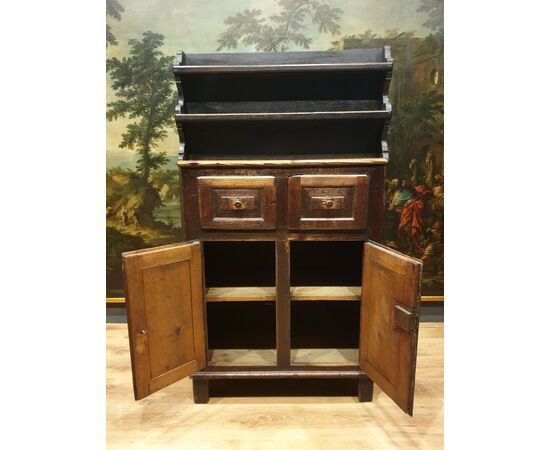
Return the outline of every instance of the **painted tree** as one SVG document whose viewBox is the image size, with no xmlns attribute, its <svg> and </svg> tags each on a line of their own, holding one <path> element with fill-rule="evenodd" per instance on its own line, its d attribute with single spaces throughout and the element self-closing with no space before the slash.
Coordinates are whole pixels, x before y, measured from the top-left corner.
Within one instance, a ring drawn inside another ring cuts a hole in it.
<svg viewBox="0 0 550 450">
<path fill-rule="evenodd" d="M 400 161 L 394 161 L 393 167 L 407 167 L 409 162 L 413 158 L 422 159 L 423 155 L 419 154 L 422 150 L 422 145 L 428 141 L 440 142 L 442 140 L 443 126 L 443 96 L 436 91 L 431 90 L 423 93 L 419 96 L 410 101 L 405 103 L 392 120 L 390 129 L 389 140 L 391 140 L 392 148 L 398 148 L 399 152 L 394 152 L 392 156 Z"/>
<path fill-rule="evenodd" d="M 108 17 L 111 17 L 119 21 L 121 20 L 121 14 L 124 10 L 123 6 L 116 0 L 106 0 L 106 13 Z M 111 31 L 111 27 L 108 23 L 106 26 L 106 39 L 107 45 L 117 45 L 118 43 L 114 35 Z"/>
<path fill-rule="evenodd" d="M 389 39 L 411 39 L 415 37 L 416 32 L 414 31 L 402 31 L 397 28 L 393 28 L 391 29 L 386 29 L 384 34 L 384 38 Z"/>
<path fill-rule="evenodd" d="M 443 52 L 444 5 L 443 0 L 422 0 L 422 5 L 416 10 L 427 14 L 427 19 L 423 24 L 424 26 L 432 31 L 424 40 L 424 47 L 427 52 L 436 54 Z"/>
<path fill-rule="evenodd" d="M 423 25 L 427 28 L 433 31 L 443 31 L 444 15 L 444 4 L 443 0 L 422 0 L 422 5 L 416 10 L 419 12 L 423 12 L 428 14 L 428 18 Z"/>
<path fill-rule="evenodd" d="M 279 14 L 273 15 L 267 19 L 262 16 L 262 11 L 255 9 L 246 9 L 242 12 L 230 17 L 226 18 L 224 22 L 228 27 L 220 36 L 218 40 L 219 45 L 218 50 L 227 49 L 235 49 L 241 43 L 248 46 L 253 45 L 257 51 L 274 52 L 287 50 L 290 43 L 302 48 L 308 49 L 312 43 L 312 39 L 304 34 L 306 18 L 309 18 L 312 24 L 316 26 L 320 33 L 329 33 L 334 36 L 340 34 L 340 27 L 338 23 L 342 14 L 342 9 L 334 8 L 325 2 L 316 0 L 277 0 L 280 10 Z"/>
<path fill-rule="evenodd" d="M 164 35 L 146 31 L 141 41 L 133 39 L 129 41 L 129 56 L 121 59 L 113 58 L 107 60 L 107 70 L 110 76 L 116 100 L 108 104 L 107 119 L 112 120 L 125 117 L 133 121 L 127 125 L 119 147 L 138 151 L 139 157 L 136 168 L 143 182 L 148 182 L 151 170 L 158 169 L 167 162 L 166 152 L 154 152 L 160 142 L 166 138 L 168 129 L 173 127 L 173 118 L 176 95 L 173 87 L 172 68 L 172 58 L 163 54 L 160 49 L 164 40 Z"/>
</svg>

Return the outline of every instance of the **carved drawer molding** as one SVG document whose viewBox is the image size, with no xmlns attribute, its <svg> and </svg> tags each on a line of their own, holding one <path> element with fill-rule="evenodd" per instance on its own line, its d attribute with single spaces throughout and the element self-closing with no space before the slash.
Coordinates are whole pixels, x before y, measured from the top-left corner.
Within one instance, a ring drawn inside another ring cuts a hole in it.
<svg viewBox="0 0 550 450">
<path fill-rule="evenodd" d="M 367 224 L 368 186 L 369 179 L 367 175 L 360 174 L 356 175 L 301 175 L 289 177 L 289 229 L 316 229 L 320 230 L 365 229 Z"/>
<path fill-rule="evenodd" d="M 198 178 L 199 210 L 201 227 L 205 229 L 276 229 L 276 202 L 275 177 L 271 176 L 207 176 Z"/>
</svg>

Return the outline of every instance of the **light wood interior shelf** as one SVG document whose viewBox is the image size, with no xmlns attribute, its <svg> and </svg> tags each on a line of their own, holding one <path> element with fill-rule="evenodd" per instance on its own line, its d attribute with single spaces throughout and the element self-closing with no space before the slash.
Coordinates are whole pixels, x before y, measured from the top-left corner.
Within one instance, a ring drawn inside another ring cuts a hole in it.
<svg viewBox="0 0 550 450">
<path fill-rule="evenodd" d="M 251 366 L 276 365 L 276 349 L 216 349 L 209 352 L 210 356 L 209 363 L 212 366 Z M 322 366 L 357 365 L 359 360 L 358 349 L 347 349 L 324 348 L 320 349 L 291 349 L 291 363 L 296 364 L 317 365 Z"/>
<path fill-rule="evenodd" d="M 206 301 L 209 302 L 258 301 L 275 301 L 276 297 L 276 287 L 218 287 L 214 288 L 206 288 Z"/>
<path fill-rule="evenodd" d="M 359 301 L 361 298 L 361 286 L 297 286 L 290 288 L 291 300 L 296 301 Z"/>
<path fill-rule="evenodd" d="M 218 349 L 216 350 L 210 350 L 209 365 L 226 366 L 249 366 L 276 365 L 276 349 Z"/>
<path fill-rule="evenodd" d="M 325 348 L 321 349 L 291 349 L 291 363 L 294 364 L 320 365 L 324 366 L 336 365 L 356 365 L 359 361 L 359 354 L 358 349 L 342 349 Z"/>
<path fill-rule="evenodd" d="M 291 301 L 359 301 L 361 297 L 361 286 L 296 286 L 290 288 Z M 258 301 L 276 301 L 276 287 L 216 287 L 216 288 L 206 288 L 206 302 Z"/>
</svg>

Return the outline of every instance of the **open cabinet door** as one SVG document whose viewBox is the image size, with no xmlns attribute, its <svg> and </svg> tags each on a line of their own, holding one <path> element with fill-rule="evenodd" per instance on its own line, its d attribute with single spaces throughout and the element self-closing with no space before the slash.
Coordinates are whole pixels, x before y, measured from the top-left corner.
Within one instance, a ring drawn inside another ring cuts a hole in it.
<svg viewBox="0 0 550 450">
<path fill-rule="evenodd" d="M 139 400 L 205 367 L 206 361 L 201 247 L 199 242 L 190 242 L 125 253 L 122 255 L 124 273 L 130 347 L 135 399 Z"/>
<path fill-rule="evenodd" d="M 418 321 L 420 306 L 420 289 L 422 262 L 388 248 L 372 242 L 365 243 L 364 254 L 361 307 L 360 364 L 363 371 L 404 411 L 412 417 L 418 334 Z"/>
</svg>

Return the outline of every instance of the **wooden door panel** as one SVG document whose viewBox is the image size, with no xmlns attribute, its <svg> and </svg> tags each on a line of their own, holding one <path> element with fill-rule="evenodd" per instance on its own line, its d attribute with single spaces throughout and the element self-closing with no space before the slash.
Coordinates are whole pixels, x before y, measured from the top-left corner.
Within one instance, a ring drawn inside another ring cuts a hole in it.
<svg viewBox="0 0 550 450">
<path fill-rule="evenodd" d="M 422 262 L 375 243 L 365 243 L 361 309 L 360 366 L 374 382 L 408 414 L 412 415 L 413 406 L 417 340 L 418 340 L 418 319 L 420 308 L 420 286 Z"/>
<path fill-rule="evenodd" d="M 134 383 L 134 392 L 136 401 L 206 366 L 201 248 L 198 242 L 166 246 L 126 253 L 123 256 L 129 335 Z"/>
<path fill-rule="evenodd" d="M 189 271 L 190 261 L 184 261 L 142 270 L 144 297 L 159 299 L 154 302 L 147 302 L 145 306 L 148 325 L 148 339 L 150 352 L 158 356 L 151 360 L 151 376 L 155 378 L 165 373 L 167 369 L 179 367 L 189 361 L 194 359 L 192 313 L 191 302 L 185 300 L 191 298 L 191 291 Z"/>
</svg>

